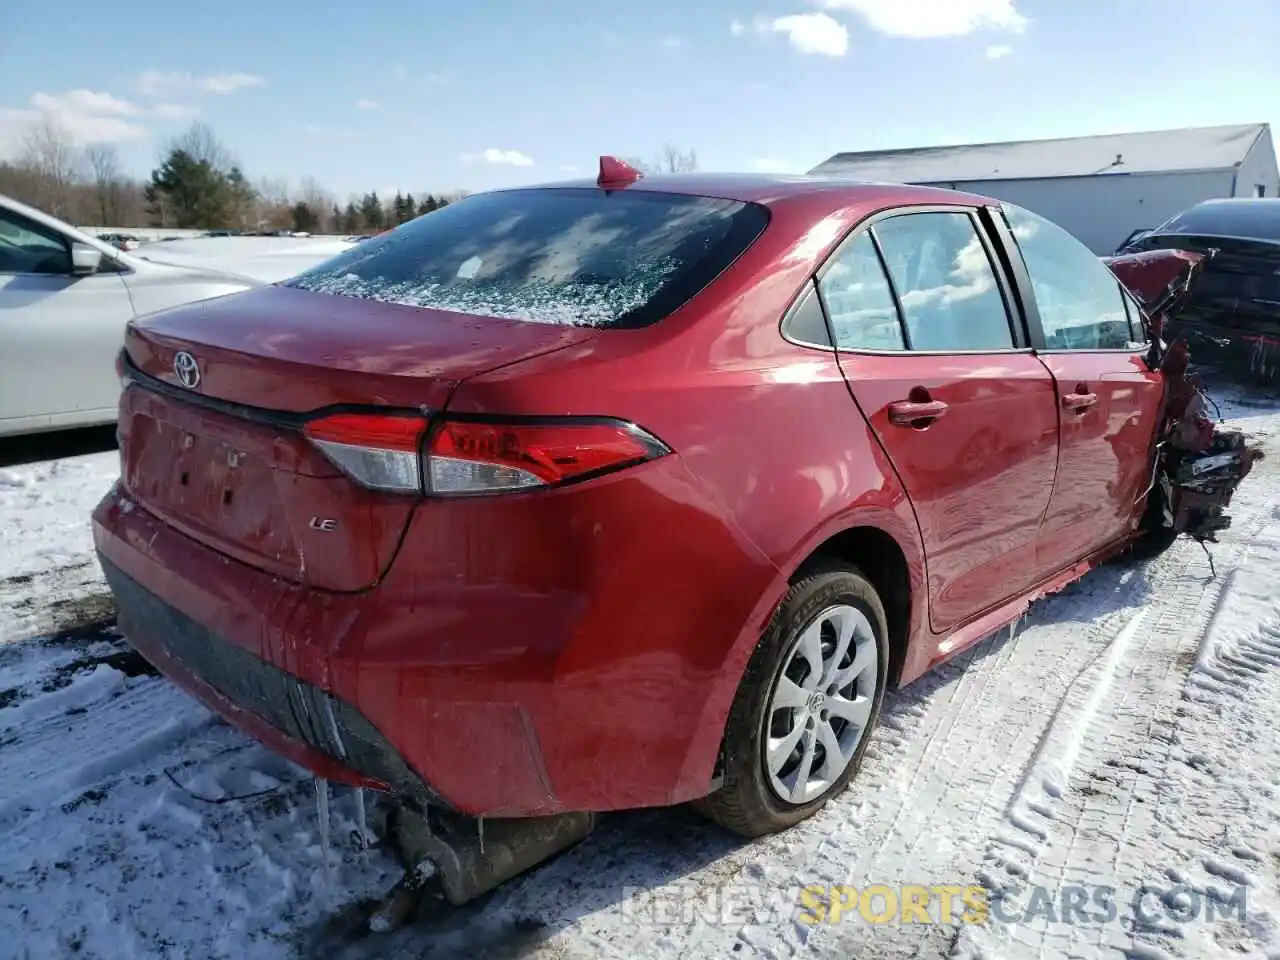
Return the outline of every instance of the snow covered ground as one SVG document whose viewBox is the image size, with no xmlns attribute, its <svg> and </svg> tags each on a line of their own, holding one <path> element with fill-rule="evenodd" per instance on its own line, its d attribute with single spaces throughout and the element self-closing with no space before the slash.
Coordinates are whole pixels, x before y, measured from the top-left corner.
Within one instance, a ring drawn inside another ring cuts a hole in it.
<svg viewBox="0 0 1280 960">
<path fill-rule="evenodd" d="M 425 912 L 413 926 L 379 938 L 360 932 L 360 910 L 395 879 L 391 858 L 362 844 L 353 792 L 335 789 L 328 870 L 312 784 L 303 773 L 216 720 L 148 669 L 107 625 L 111 604 L 92 560 L 86 515 L 116 473 L 115 453 L 0 471 L 0 906 L 1 956 L 336 957 L 725 958 L 1092 958 L 1280 960 L 1280 546 L 1280 407 L 1224 403 L 1224 413 L 1263 440 L 1269 456 L 1244 483 L 1231 510 L 1236 521 L 1213 554 L 1216 578 L 1198 545 L 1182 542 L 1154 562 L 1114 564 L 1035 607 L 1017 631 L 994 637 L 890 699 L 859 780 L 821 815 L 786 834 L 745 845 L 679 809 L 607 817 L 586 843 L 466 910 Z M 985 922 L 965 923 L 959 905 L 949 922 L 868 921 L 913 886 L 988 890 Z M 800 889 L 818 885 L 844 909 L 842 922 L 812 925 Z"/>
<path fill-rule="evenodd" d="M 290 278 L 352 248 L 355 244 L 343 237 L 201 237 L 193 239 L 168 241 L 140 246 L 132 255 L 155 261 L 220 270 L 270 283 Z"/>
</svg>

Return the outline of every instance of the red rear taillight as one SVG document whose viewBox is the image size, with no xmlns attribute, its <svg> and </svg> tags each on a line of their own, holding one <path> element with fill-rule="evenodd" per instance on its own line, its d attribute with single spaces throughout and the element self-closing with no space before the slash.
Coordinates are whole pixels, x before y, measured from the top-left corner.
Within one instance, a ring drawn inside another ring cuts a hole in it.
<svg viewBox="0 0 1280 960">
<path fill-rule="evenodd" d="M 429 492 L 444 494 L 480 493 L 533 488 L 578 480 L 661 456 L 670 451 L 659 441 L 634 425 L 612 421 L 551 421 L 529 424 L 446 421 L 432 434 L 427 455 Z"/>
<path fill-rule="evenodd" d="M 428 422 L 419 416 L 339 414 L 312 421 L 303 428 L 306 436 L 353 480 L 371 489 L 442 496 L 493 493 L 547 487 L 585 479 L 665 455 L 671 450 L 645 430 L 625 422 L 605 419 L 576 420 L 572 419 L 503 423 L 445 419 L 432 430 L 425 449 L 421 449 Z"/>
<path fill-rule="evenodd" d="M 427 421 L 418 416 L 352 414 L 337 414 L 308 422 L 303 429 L 304 434 L 336 465 L 355 481 L 368 488 L 393 492 L 420 493 L 423 488 L 419 452 Z"/>
</svg>

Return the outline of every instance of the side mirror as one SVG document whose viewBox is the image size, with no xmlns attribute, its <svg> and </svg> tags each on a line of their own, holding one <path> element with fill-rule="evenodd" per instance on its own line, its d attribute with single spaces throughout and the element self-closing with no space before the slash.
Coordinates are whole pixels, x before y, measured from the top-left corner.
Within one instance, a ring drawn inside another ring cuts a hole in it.
<svg viewBox="0 0 1280 960">
<path fill-rule="evenodd" d="M 72 276 L 84 276 L 96 273 L 100 266 L 103 255 L 98 249 L 87 244 L 75 242 L 71 244 Z"/>
</svg>

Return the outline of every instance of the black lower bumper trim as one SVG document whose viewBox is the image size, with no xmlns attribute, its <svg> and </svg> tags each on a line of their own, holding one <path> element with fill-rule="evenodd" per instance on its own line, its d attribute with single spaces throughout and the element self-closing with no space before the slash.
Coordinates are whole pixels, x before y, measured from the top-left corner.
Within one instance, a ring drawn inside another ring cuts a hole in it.
<svg viewBox="0 0 1280 960">
<path fill-rule="evenodd" d="M 225 640 L 144 588 L 99 553 L 99 560 L 118 605 L 118 625 L 126 638 L 136 635 L 163 649 L 166 655 L 233 702 L 251 712 L 292 740 L 300 741 L 353 771 L 389 784 L 398 797 L 425 805 L 449 808 L 370 721 L 352 705 Z"/>
</svg>

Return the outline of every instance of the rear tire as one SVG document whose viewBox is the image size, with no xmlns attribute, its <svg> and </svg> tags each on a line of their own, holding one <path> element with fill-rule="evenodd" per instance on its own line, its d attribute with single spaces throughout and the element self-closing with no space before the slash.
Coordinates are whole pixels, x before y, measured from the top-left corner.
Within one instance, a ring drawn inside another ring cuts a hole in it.
<svg viewBox="0 0 1280 960">
<path fill-rule="evenodd" d="M 779 832 L 811 816 L 847 786 L 857 772 L 881 709 L 888 673 L 888 627 L 883 605 L 869 581 L 854 567 L 828 563 L 811 571 L 791 587 L 752 655 L 730 711 L 724 738 L 724 780 L 721 789 L 694 804 L 699 811 L 730 831 L 748 838 Z"/>
</svg>

